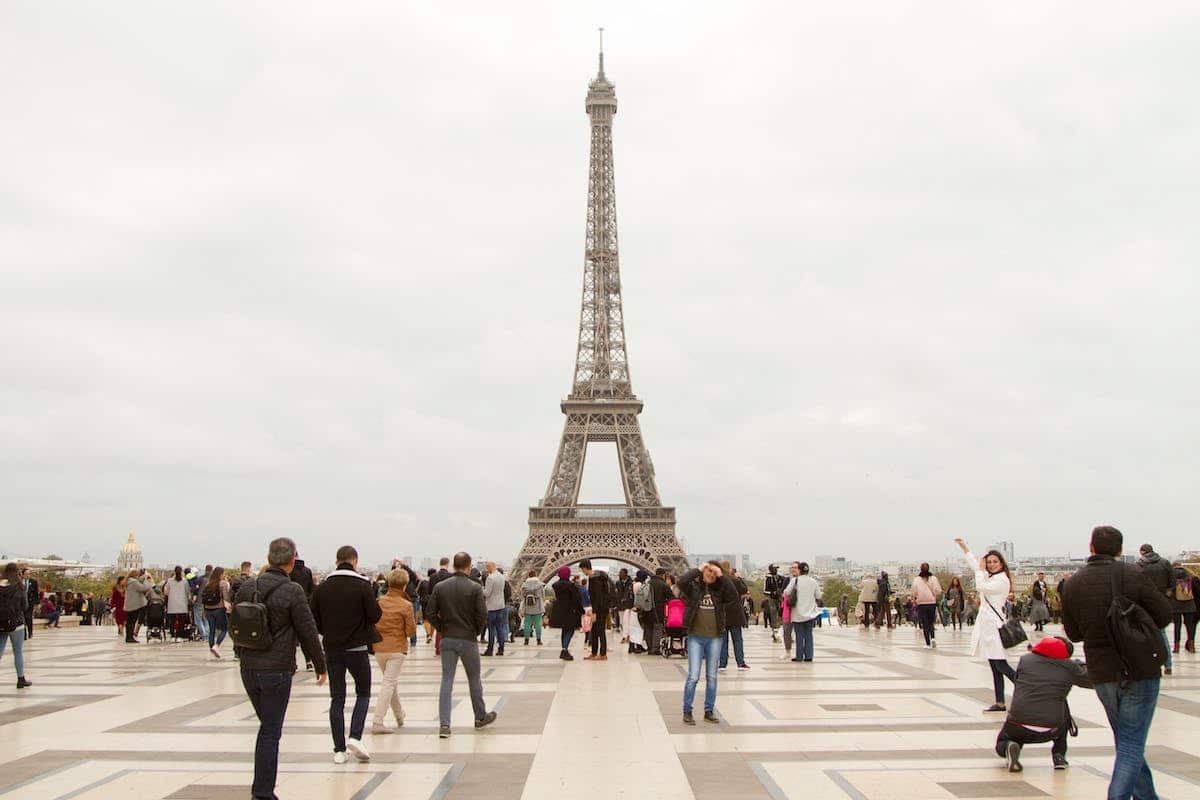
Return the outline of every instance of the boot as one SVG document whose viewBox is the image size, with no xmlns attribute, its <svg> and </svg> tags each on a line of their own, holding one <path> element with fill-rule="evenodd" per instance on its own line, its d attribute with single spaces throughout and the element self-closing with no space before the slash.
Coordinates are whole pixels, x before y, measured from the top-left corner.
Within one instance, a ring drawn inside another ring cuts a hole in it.
<svg viewBox="0 0 1200 800">
<path fill-rule="evenodd" d="M 1185 647 L 1186 651 L 1190 653 L 1195 653 L 1195 647 L 1194 640 L 1190 640 L 1186 642 Z"/>
<path fill-rule="evenodd" d="M 32 683 L 23 676 L 18 676 L 17 689 L 26 688 L 32 686 Z"/>
<path fill-rule="evenodd" d="M 573 657 L 567 649 L 562 649 L 559 658 L 563 660 L 574 660 Z"/>
<path fill-rule="evenodd" d="M 1175 643 L 1173 647 L 1173 653 L 1177 655 L 1180 651 L 1179 643 Z"/>
<path fill-rule="evenodd" d="M 524 640 L 524 646 L 528 646 L 530 641 L 528 637 L 525 637 Z"/>
</svg>

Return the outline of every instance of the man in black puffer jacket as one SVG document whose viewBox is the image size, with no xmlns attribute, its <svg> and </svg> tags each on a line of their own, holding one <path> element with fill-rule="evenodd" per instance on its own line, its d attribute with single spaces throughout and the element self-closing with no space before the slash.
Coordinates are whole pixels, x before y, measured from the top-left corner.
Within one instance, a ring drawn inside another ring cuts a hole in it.
<svg viewBox="0 0 1200 800">
<path fill-rule="evenodd" d="M 313 616 L 322 635 L 325 655 L 329 670 L 330 705 L 329 716 L 334 745 L 334 763 L 344 763 L 347 748 L 360 761 L 369 761 L 370 755 L 362 741 L 362 737 L 370 702 L 371 681 L 370 646 L 382 639 L 373 625 L 381 619 L 382 613 L 369 578 L 357 572 L 358 554 L 354 547 L 347 545 L 339 548 L 336 554 L 337 568 L 325 578 L 313 593 L 311 603 Z M 356 701 L 352 713 L 349 740 L 345 739 L 344 716 L 347 670 L 355 681 Z"/>
<path fill-rule="evenodd" d="M 288 537 L 271 541 L 268 554 L 268 568 L 255 579 L 242 581 L 235 602 L 253 602 L 257 587 L 259 599 L 267 608 L 269 626 L 272 633 L 272 645 L 267 651 L 237 647 L 243 685 L 260 721 L 255 750 L 252 798 L 273 799 L 277 773 L 279 744 L 296 666 L 295 650 L 298 642 L 314 668 L 317 686 L 325 685 L 326 667 L 316 626 L 302 588 L 289 579 L 296 557 L 296 544 Z"/>
<path fill-rule="evenodd" d="M 1156 797 L 1152 776 L 1143 753 L 1158 696 L 1161 677 L 1158 667 L 1128 675 L 1109 632 L 1108 615 L 1113 599 L 1114 570 L 1119 570 L 1118 583 L 1123 585 L 1123 596 L 1143 608 L 1160 629 L 1171 620 L 1171 605 L 1163 594 L 1149 582 L 1137 567 L 1115 561 L 1122 553 L 1123 535 L 1115 527 L 1103 526 L 1093 529 L 1090 548 L 1092 554 L 1086 565 L 1066 581 L 1063 589 L 1062 610 L 1064 630 L 1071 641 L 1083 641 L 1088 675 L 1106 712 L 1116 740 L 1116 755 L 1108 795 L 1113 798 Z"/>
<path fill-rule="evenodd" d="M 1155 552 L 1152 544 L 1146 543 L 1141 546 L 1139 550 L 1140 555 L 1137 565 L 1149 582 L 1165 596 L 1170 603 L 1175 582 L 1173 576 L 1173 570 L 1171 564 Z M 1173 658 L 1167 629 L 1169 624 L 1162 626 L 1163 641 L 1167 645 L 1164 666 L 1164 674 L 1171 675 L 1173 671 Z"/>
</svg>

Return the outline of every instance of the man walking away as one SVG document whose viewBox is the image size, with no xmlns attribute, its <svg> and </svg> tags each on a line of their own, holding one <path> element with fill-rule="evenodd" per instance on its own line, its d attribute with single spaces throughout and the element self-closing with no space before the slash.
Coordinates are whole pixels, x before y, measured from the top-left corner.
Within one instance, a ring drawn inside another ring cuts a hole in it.
<svg viewBox="0 0 1200 800">
<path fill-rule="evenodd" d="M 371 671 L 369 647 L 382 639 L 375 627 L 382 613 L 369 578 L 357 572 L 358 554 L 354 547 L 345 544 L 336 551 L 336 567 L 313 592 L 311 606 L 314 620 L 322 638 L 329 678 L 330 702 L 329 717 L 334 747 L 334 764 L 345 764 L 347 748 L 361 762 L 370 761 L 370 755 L 362 741 L 371 696 Z M 356 700 L 352 713 L 349 740 L 345 735 L 346 674 L 348 670 L 355 681 Z"/>
<path fill-rule="evenodd" d="M 1154 551 L 1153 546 L 1147 543 L 1140 546 L 1140 556 L 1137 565 L 1151 584 L 1170 600 L 1172 595 L 1175 584 L 1171 564 Z M 1162 626 L 1163 641 L 1167 644 L 1166 657 L 1164 665 L 1164 673 L 1170 676 L 1173 672 L 1173 658 L 1167 631 L 1169 623 Z"/>
<path fill-rule="evenodd" d="M 290 578 L 302 588 L 307 602 L 311 603 L 314 587 L 314 579 L 311 571 L 306 565 L 303 559 L 297 558 L 292 572 Z M 313 666 L 311 662 L 306 661 L 305 667 L 306 671 L 311 671 Z"/>
<path fill-rule="evenodd" d="M 524 644 L 529 645 L 531 631 L 535 632 L 537 645 L 542 645 L 542 631 L 545 605 L 544 600 L 545 584 L 539 579 L 537 570 L 530 570 L 522 586 L 522 605 Z"/>
<path fill-rule="evenodd" d="M 25 640 L 31 639 L 33 630 L 33 612 L 40 603 L 40 586 L 28 567 L 22 567 L 22 578 L 27 601 L 24 613 L 24 619 L 26 631 Z"/>
<path fill-rule="evenodd" d="M 429 591 L 431 596 L 437 584 L 441 581 L 450 577 L 453 573 L 449 570 L 450 560 L 448 557 L 442 557 L 439 561 L 439 569 L 430 579 Z M 435 628 L 434 633 L 434 653 L 435 657 L 440 656 L 442 633 Z M 427 619 L 429 615 L 425 615 Z"/>
<path fill-rule="evenodd" d="M 763 591 L 764 598 L 762 606 L 765 618 L 772 631 L 772 642 L 778 642 L 778 632 L 781 622 L 781 604 L 782 592 L 786 585 L 786 580 L 778 574 L 778 566 L 771 563 L 768 567 L 768 575 L 764 578 Z"/>
<path fill-rule="evenodd" d="M 1064 637 L 1046 637 L 1039 640 L 1030 652 L 1021 657 L 1017 670 L 1017 679 L 1005 722 L 998 736 L 995 749 L 998 755 L 1007 759 L 1009 772 L 1019 772 L 1023 769 L 1019 760 L 1023 744 L 1053 742 L 1052 755 L 1054 770 L 1067 769 L 1067 737 L 1075 729 L 1066 698 L 1073 686 L 1090 688 L 1092 683 L 1083 664 L 1072 659 L 1073 645 Z"/>
<path fill-rule="evenodd" d="M 583 660 L 607 661 L 607 647 L 606 624 L 608 620 L 612 603 L 612 595 L 611 582 L 606 572 L 593 569 L 590 559 L 585 559 L 580 562 L 580 569 L 587 577 L 591 604 L 595 621 L 591 631 L 591 654 Z"/>
<path fill-rule="evenodd" d="M 660 641 L 664 631 L 666 607 L 667 602 L 674 597 L 664 578 L 668 573 L 664 567 L 658 567 L 649 581 L 652 608 L 644 623 L 646 644 L 649 652 L 653 654 L 658 653 L 660 648 Z"/>
<path fill-rule="evenodd" d="M 431 593 L 431 581 L 436 572 L 433 568 L 429 568 L 427 572 L 427 576 L 418 583 L 418 603 L 422 611 L 428 606 L 428 600 Z M 432 625 L 421 612 L 422 623 L 426 634 L 426 644 L 431 643 L 433 636 L 433 630 Z"/>
<path fill-rule="evenodd" d="M 748 671 L 749 667 L 745 662 L 743 638 L 743 628 L 746 623 L 745 611 L 743 601 L 748 594 L 748 586 L 732 569 L 728 560 L 719 563 L 723 573 L 721 580 L 729 583 L 728 589 L 732 590 L 737 599 L 735 603 L 730 603 L 725 610 L 725 633 L 722 642 L 718 669 L 724 671 L 727 667 L 731 638 L 737 669 Z"/>
<path fill-rule="evenodd" d="M 476 728 L 483 728 L 496 720 L 496 711 L 486 711 L 480 674 L 481 662 L 475 639 L 485 628 L 488 616 L 482 588 L 469 577 L 471 558 L 466 552 L 459 552 L 453 558 L 454 574 L 437 582 L 431 595 L 428 616 L 441 636 L 441 655 L 442 675 L 439 696 L 440 739 L 451 736 L 451 713 L 453 684 L 458 662 L 461 659 L 467 675 Z"/>
<path fill-rule="evenodd" d="M 255 598 L 266 607 L 272 639 L 269 649 L 259 650 L 237 646 L 242 682 L 260 723 L 255 749 L 252 797 L 258 800 L 274 800 L 278 763 L 279 744 L 296 666 L 295 651 L 298 642 L 308 660 L 313 663 L 318 687 L 326 683 L 326 668 L 317 629 L 308 603 L 301 588 L 289 579 L 296 557 L 296 545 L 290 538 L 278 538 L 271 542 L 267 556 L 268 568 L 254 580 L 242 581 L 236 602 L 254 602 Z"/>
<path fill-rule="evenodd" d="M 1149 649 L 1142 657 L 1130 659 L 1130 643 L 1114 641 L 1110 632 L 1110 608 L 1113 604 L 1113 584 L 1117 586 L 1126 600 L 1141 607 L 1160 630 L 1171 617 L 1171 606 L 1166 597 L 1147 580 L 1139 568 L 1115 561 L 1122 553 L 1123 535 L 1114 527 L 1102 526 L 1093 529 L 1090 546 L 1091 555 L 1084 567 L 1065 582 L 1062 599 L 1064 629 L 1070 641 L 1083 641 L 1088 674 L 1103 705 L 1114 733 L 1116 752 L 1108 794 L 1109 800 L 1154 800 L 1158 797 L 1144 751 L 1159 692 L 1160 670 Z"/>
<path fill-rule="evenodd" d="M 505 644 L 505 620 L 508 613 L 504 598 L 504 576 L 498 572 L 495 562 L 489 561 L 485 565 L 486 576 L 484 581 L 483 592 L 487 616 L 487 647 L 483 655 L 492 657 L 494 646 L 498 643 L 497 655 L 503 656 Z"/>
</svg>

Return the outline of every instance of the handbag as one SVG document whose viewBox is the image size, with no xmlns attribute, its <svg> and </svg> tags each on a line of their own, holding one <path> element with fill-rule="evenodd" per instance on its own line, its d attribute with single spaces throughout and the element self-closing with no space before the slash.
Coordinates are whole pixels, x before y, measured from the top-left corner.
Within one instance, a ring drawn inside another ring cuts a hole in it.
<svg viewBox="0 0 1200 800">
<path fill-rule="evenodd" d="M 1009 649 L 1029 639 L 1026 632 L 1018 619 L 1012 618 L 1004 621 L 999 628 L 1000 638 L 1004 649 Z M 1004 620 L 1003 616 L 995 608 L 987 598 L 982 597 L 999 619 Z"/>
</svg>

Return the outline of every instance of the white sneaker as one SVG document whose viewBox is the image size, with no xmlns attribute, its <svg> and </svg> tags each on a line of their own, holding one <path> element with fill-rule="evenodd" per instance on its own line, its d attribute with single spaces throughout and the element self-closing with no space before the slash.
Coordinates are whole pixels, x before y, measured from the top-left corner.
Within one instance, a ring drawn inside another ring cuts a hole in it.
<svg viewBox="0 0 1200 800">
<path fill-rule="evenodd" d="M 374 735 L 379 735 L 390 734 L 394 732 L 393 729 L 381 723 L 372 723 L 371 732 Z"/>
<path fill-rule="evenodd" d="M 403 727 L 405 723 L 406 716 L 403 710 L 400 715 L 397 719 L 397 727 Z"/>
<path fill-rule="evenodd" d="M 368 762 L 370 759 L 370 754 L 360 740 L 352 738 L 347 740 L 347 748 L 356 758 L 359 762 Z"/>
<path fill-rule="evenodd" d="M 347 759 L 345 751 L 336 751 L 333 755 L 333 763 L 338 764 L 345 764 Z"/>
</svg>

